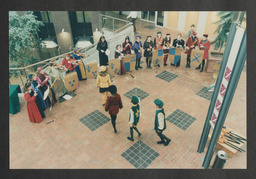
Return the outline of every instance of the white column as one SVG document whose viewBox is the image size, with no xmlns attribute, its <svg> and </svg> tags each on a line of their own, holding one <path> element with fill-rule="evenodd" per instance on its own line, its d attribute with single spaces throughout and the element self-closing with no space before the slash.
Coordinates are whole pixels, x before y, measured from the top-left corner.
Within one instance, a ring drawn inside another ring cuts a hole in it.
<svg viewBox="0 0 256 179">
<path fill-rule="evenodd" d="M 179 11 L 178 21 L 177 30 L 184 31 L 186 20 L 186 11 Z"/>
<path fill-rule="evenodd" d="M 164 18 L 163 23 L 163 27 L 166 27 L 167 25 L 168 15 L 168 11 L 164 11 Z"/>
<path fill-rule="evenodd" d="M 206 25 L 207 21 L 208 12 L 206 11 L 199 11 L 198 21 L 197 26 L 197 30 L 196 30 L 198 35 L 201 36 L 202 36 L 205 30 Z"/>
</svg>

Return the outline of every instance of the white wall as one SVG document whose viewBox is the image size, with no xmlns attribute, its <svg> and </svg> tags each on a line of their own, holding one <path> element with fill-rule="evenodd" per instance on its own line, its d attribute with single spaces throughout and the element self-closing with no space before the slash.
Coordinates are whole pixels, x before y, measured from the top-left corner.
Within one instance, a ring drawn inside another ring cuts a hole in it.
<svg viewBox="0 0 256 179">
<path fill-rule="evenodd" d="M 178 21 L 177 30 L 184 31 L 186 20 L 186 11 L 179 11 Z"/>
<path fill-rule="evenodd" d="M 197 30 L 196 30 L 199 36 L 202 36 L 205 30 L 207 20 L 208 12 L 206 11 L 199 11 L 198 21 L 197 26 Z"/>
</svg>

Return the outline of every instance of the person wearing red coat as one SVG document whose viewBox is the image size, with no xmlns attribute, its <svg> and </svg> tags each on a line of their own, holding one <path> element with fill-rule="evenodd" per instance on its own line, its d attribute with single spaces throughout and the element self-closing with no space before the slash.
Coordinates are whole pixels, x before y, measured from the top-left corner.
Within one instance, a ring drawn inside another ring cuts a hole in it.
<svg viewBox="0 0 256 179">
<path fill-rule="evenodd" d="M 211 43 L 210 42 L 208 39 L 208 34 L 203 34 L 203 39 L 200 41 L 199 46 L 200 50 L 203 50 L 204 52 L 202 63 L 202 69 L 201 66 L 201 64 L 197 67 L 195 68 L 197 69 L 201 69 L 200 72 L 203 72 L 203 69 L 205 64 L 205 60 L 207 60 L 208 56 L 208 52 L 210 48 Z"/>
<path fill-rule="evenodd" d="M 121 102 L 121 97 L 118 93 L 117 95 L 117 89 L 115 85 L 110 85 L 112 86 L 109 86 L 110 95 L 107 97 L 107 101 L 105 106 L 105 110 L 106 112 L 108 111 L 110 115 L 112 123 L 114 130 L 115 133 L 117 133 L 116 126 L 116 121 L 117 115 L 119 111 L 119 109 L 122 109 L 123 107 L 122 100 Z"/>
<path fill-rule="evenodd" d="M 75 60 L 74 61 L 68 53 L 65 58 L 62 60 L 62 64 L 61 65 L 65 67 L 67 70 L 66 74 L 67 73 L 69 73 L 74 71 L 75 67 L 76 65 L 77 67 Z"/>
<path fill-rule="evenodd" d="M 126 36 L 125 41 L 122 45 L 123 49 L 123 51 L 124 55 L 128 55 L 131 54 L 132 46 L 132 42 L 130 40 L 129 36 Z"/>
<path fill-rule="evenodd" d="M 186 68 L 190 68 L 191 57 L 191 53 L 192 49 L 195 49 L 196 45 L 197 47 L 199 43 L 199 39 L 195 36 L 198 34 L 194 31 L 192 32 L 192 36 L 189 36 L 186 42 L 186 49 L 185 53 L 187 53 L 187 61 Z"/>
<path fill-rule="evenodd" d="M 40 112 L 35 101 L 36 99 L 37 94 L 35 91 L 32 96 L 30 95 L 32 91 L 31 83 L 29 82 L 28 81 L 25 85 L 24 90 L 24 97 L 27 102 L 27 108 L 29 119 L 30 121 L 34 123 L 39 123 L 43 121 L 41 120 L 43 120 Z"/>
</svg>

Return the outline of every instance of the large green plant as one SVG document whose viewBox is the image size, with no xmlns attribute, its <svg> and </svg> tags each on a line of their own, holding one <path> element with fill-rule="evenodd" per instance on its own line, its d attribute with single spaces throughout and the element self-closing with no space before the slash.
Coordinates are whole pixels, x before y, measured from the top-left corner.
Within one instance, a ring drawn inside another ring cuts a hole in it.
<svg viewBox="0 0 256 179">
<path fill-rule="evenodd" d="M 219 52 L 221 51 L 227 41 L 228 36 L 230 28 L 233 18 L 235 11 L 221 11 L 217 13 L 220 18 L 220 20 L 214 23 L 217 24 L 218 24 L 218 28 L 216 29 L 215 33 L 219 34 L 218 35 L 214 41 L 211 43 L 216 45 L 214 45 L 215 50 L 218 50 L 219 48 Z M 245 16 L 244 19 L 245 21 Z"/>
<path fill-rule="evenodd" d="M 17 12 L 11 11 L 9 13 L 9 59 L 10 65 L 16 64 L 14 65 L 17 66 L 25 66 L 29 64 L 37 62 L 38 61 L 40 61 L 34 57 L 33 52 L 37 49 L 41 47 L 40 42 L 41 44 L 41 39 L 38 38 L 38 33 L 40 26 L 41 26 L 45 25 L 40 21 L 36 20 L 36 18 L 31 11 L 26 11 L 24 15 L 21 16 L 16 13 Z"/>
</svg>

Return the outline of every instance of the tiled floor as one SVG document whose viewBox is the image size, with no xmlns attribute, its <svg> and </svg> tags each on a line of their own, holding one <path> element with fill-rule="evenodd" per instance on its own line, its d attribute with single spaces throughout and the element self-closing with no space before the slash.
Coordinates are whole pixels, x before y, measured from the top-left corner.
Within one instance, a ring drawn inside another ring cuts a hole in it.
<svg viewBox="0 0 256 179">
<path fill-rule="evenodd" d="M 39 124 L 29 122 L 26 106 L 26 101 L 20 97 L 21 107 L 21 112 L 15 115 L 10 115 L 9 123 L 10 139 L 10 169 L 16 169 L 29 168 L 33 169 L 40 168 L 50 169 L 95 168 L 103 168 L 107 169 L 114 168 L 125 168 L 129 169 L 140 168 L 162 168 L 167 169 L 172 168 L 193 169 L 191 168 L 201 169 L 203 157 L 205 156 L 206 150 L 201 154 L 197 153 L 197 149 L 204 123 L 208 110 L 210 100 L 202 97 L 197 94 L 204 86 L 214 83 L 211 73 L 201 73 L 193 68 L 189 69 L 185 67 L 186 56 L 181 55 L 181 67 L 168 66 L 150 69 L 144 68 L 141 70 L 132 72 L 133 78 L 128 74 L 121 76 L 115 76 L 114 83 L 118 88 L 118 92 L 121 96 L 124 108 L 121 109 L 117 117 L 117 134 L 114 133 L 109 117 L 101 103 L 101 95 L 98 91 L 95 84 L 95 79 L 89 79 L 85 81 L 80 81 L 75 97 L 70 100 L 59 103 L 54 106 L 52 111 L 46 110 L 46 119 Z M 242 72 L 242 74 L 226 119 L 225 125 L 246 136 L 246 72 Z M 156 144 L 159 139 L 154 130 L 155 106 L 153 102 L 155 98 L 163 99 L 165 111 L 167 117 L 179 112 L 181 114 L 180 121 L 184 128 L 180 128 L 172 123 L 167 121 L 167 128 L 163 133 L 168 137 L 172 139 L 171 143 L 167 146 Z M 128 92 L 135 89 L 140 89 L 148 94 L 140 103 L 142 116 L 137 127 L 142 134 L 139 139 L 134 132 L 134 143 L 126 139 L 129 134 L 129 126 L 128 121 L 129 111 L 131 106 L 130 97 L 124 96 Z M 247 168 L 247 154 L 237 152 L 234 157 L 228 159 L 224 168 Z M 148 35 L 155 35 L 160 28 L 151 29 L 144 28 L 144 26 L 153 24 L 136 21 L 139 34 L 144 38 Z M 165 71 L 178 76 L 169 83 L 155 76 Z M 175 35 L 176 31 L 164 28 L 161 28 L 162 33 L 170 32 Z M 130 156 L 134 157 L 132 163 L 125 157 Z M 97 123 L 92 129 L 93 121 Z M 183 122 L 187 117 L 190 121 Z M 89 116 L 93 112 L 98 114 Z M 215 153 L 211 163 L 212 164 L 215 157 Z M 141 65 L 145 68 L 145 62 Z M 246 144 L 242 148 L 246 150 Z"/>
</svg>

